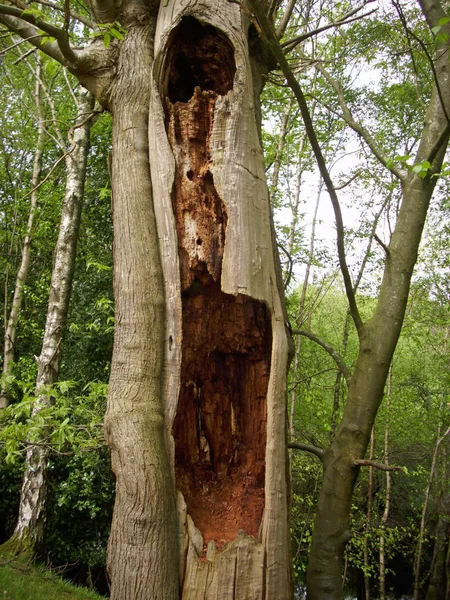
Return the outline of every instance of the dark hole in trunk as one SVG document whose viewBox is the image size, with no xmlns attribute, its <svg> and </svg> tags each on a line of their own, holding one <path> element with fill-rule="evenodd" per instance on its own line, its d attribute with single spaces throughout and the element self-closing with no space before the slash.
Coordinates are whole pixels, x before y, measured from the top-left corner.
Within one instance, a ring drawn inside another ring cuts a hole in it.
<svg viewBox="0 0 450 600">
<path fill-rule="evenodd" d="M 257 537 L 264 506 L 265 460 L 267 410 L 266 400 L 270 370 L 272 336 L 270 314 L 265 304 L 242 294 L 235 296 L 221 292 L 220 282 L 227 223 L 226 208 L 215 187 L 211 167 L 212 162 L 209 143 L 212 132 L 216 99 L 232 88 L 235 71 L 234 51 L 226 37 L 211 26 L 204 26 L 194 19 L 185 17 L 173 34 L 166 64 L 166 125 L 176 164 L 175 182 L 172 197 L 177 230 L 182 295 L 183 327 L 181 382 L 177 411 L 173 427 L 177 487 L 183 492 L 189 513 L 207 541 L 214 539 L 219 545 L 236 537 L 240 529 Z"/>
<path fill-rule="evenodd" d="M 233 48 L 226 36 L 210 25 L 203 25 L 193 17 L 184 17 L 178 27 L 174 30 L 169 46 L 165 71 L 166 82 L 164 86 L 165 94 L 172 103 L 179 102 L 186 102 L 192 97 L 195 87 L 216 92 L 217 94 L 224 95 L 233 88 L 233 81 L 236 69 Z"/>
</svg>

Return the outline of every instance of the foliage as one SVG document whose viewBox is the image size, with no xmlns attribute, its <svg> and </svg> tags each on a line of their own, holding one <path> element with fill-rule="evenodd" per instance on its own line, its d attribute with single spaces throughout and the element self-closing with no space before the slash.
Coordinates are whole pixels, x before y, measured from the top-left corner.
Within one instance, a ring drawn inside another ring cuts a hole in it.
<svg viewBox="0 0 450 600">
<path fill-rule="evenodd" d="M 60 600 L 64 598 L 68 600 L 94 600 L 102 597 L 90 590 L 78 588 L 70 583 L 64 581 L 49 571 L 26 564 L 16 562 L 5 556 L 0 556 L 0 595 L 6 600 L 29 600 L 31 597 L 34 600 Z"/>
</svg>

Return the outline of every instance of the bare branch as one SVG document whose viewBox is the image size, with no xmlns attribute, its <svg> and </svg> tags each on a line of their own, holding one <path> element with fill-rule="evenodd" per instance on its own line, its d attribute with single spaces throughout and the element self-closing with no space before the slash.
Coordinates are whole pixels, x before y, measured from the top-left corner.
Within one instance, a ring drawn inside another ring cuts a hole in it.
<svg viewBox="0 0 450 600">
<path fill-rule="evenodd" d="M 342 117 L 347 124 L 365 141 L 374 155 L 382 165 L 393 173 L 399 180 L 403 181 L 407 175 L 407 171 L 400 169 L 395 165 L 391 165 L 381 149 L 365 127 L 354 119 L 345 99 L 343 89 L 339 82 L 334 79 L 322 65 L 317 64 L 316 68 L 325 78 L 330 85 L 335 90 L 339 104 L 342 110 Z"/>
<path fill-rule="evenodd" d="M 343 189 L 349 185 L 357 178 L 361 175 L 362 171 L 360 168 L 352 177 L 345 182 L 338 186 L 335 186 L 335 190 L 338 191 Z"/>
<path fill-rule="evenodd" d="M 309 331 L 298 329 L 293 329 L 291 333 L 294 335 L 300 335 L 309 339 L 310 339 L 322 347 L 333 359 L 342 373 L 346 381 L 347 385 L 349 385 L 351 377 L 351 374 L 349 370 L 344 361 L 337 351 L 330 345 L 318 336 Z"/>
<path fill-rule="evenodd" d="M 379 237 L 375 232 L 374 236 L 373 236 L 377 243 L 382 247 L 386 254 L 387 255 L 389 255 L 389 249 Z"/>
<path fill-rule="evenodd" d="M 70 16 L 74 19 L 80 22 L 86 26 L 91 29 L 95 29 L 96 25 L 93 21 L 76 11 L 70 9 Z M 55 3 L 48 0 L 39 0 L 39 4 L 49 7 L 60 12 L 65 12 L 65 8 L 60 6 Z"/>
<path fill-rule="evenodd" d="M 429 63 L 432 72 L 436 90 L 440 100 L 442 109 L 448 123 L 450 119 L 445 105 L 439 80 L 436 70 L 434 61 L 423 41 L 409 28 L 401 7 L 397 1 L 393 0 L 393 4 L 397 12 L 408 39 L 408 43 L 410 37 L 416 41 L 422 49 Z M 421 6 L 425 6 L 423 2 Z M 414 61 L 413 55 L 412 57 Z"/>
<path fill-rule="evenodd" d="M 307 135 L 316 159 L 319 170 L 331 199 L 335 215 L 337 234 L 337 242 L 339 261 L 351 314 L 358 333 L 362 331 L 363 323 L 357 305 L 352 282 L 345 255 L 343 220 L 339 201 L 314 129 L 306 100 L 301 87 L 291 69 L 289 65 L 271 24 L 262 10 L 257 0 L 246 0 L 256 18 L 259 30 L 264 42 L 278 63 L 299 104 Z"/>
<path fill-rule="evenodd" d="M 282 37 L 285 31 L 291 17 L 296 4 L 298 0 L 289 0 L 288 6 L 287 6 L 276 32 L 279 39 Z"/>
<path fill-rule="evenodd" d="M 377 8 L 366 13 L 350 18 L 353 15 L 364 7 L 369 2 L 365 2 L 337 21 L 300 35 L 290 40 L 284 42 L 280 45 L 284 48 L 285 53 L 289 53 L 298 45 L 302 42 L 330 29 L 340 27 L 365 18 L 371 15 L 377 11 Z M 368 0 L 370 3 L 376 0 Z"/>
<path fill-rule="evenodd" d="M 356 467 L 366 466 L 371 467 L 387 472 L 404 471 L 403 467 L 397 466 L 392 466 L 379 463 L 372 460 L 360 459 L 353 459 L 353 465 Z"/>
<path fill-rule="evenodd" d="M 322 461 L 323 461 L 324 450 L 318 447 L 298 442 L 289 442 L 288 444 L 288 448 L 300 450 L 312 453 L 314 455 Z"/>
</svg>

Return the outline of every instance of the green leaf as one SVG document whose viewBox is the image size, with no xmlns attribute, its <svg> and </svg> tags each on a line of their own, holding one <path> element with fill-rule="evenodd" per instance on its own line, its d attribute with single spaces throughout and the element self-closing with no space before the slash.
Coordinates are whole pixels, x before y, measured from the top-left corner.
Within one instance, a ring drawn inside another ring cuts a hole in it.
<svg viewBox="0 0 450 600">
<path fill-rule="evenodd" d="M 108 48 L 110 44 L 111 40 L 111 36 L 110 33 L 105 33 L 103 37 L 104 43 L 105 48 Z"/>
<path fill-rule="evenodd" d="M 124 40 L 125 38 L 124 36 L 121 32 L 114 28 L 111 28 L 110 31 L 111 35 L 115 38 L 119 40 Z"/>
<path fill-rule="evenodd" d="M 32 8 L 29 8 L 21 12 L 21 17 L 32 17 L 36 19 L 40 19 L 43 18 L 42 12 L 40 10 Z"/>
</svg>

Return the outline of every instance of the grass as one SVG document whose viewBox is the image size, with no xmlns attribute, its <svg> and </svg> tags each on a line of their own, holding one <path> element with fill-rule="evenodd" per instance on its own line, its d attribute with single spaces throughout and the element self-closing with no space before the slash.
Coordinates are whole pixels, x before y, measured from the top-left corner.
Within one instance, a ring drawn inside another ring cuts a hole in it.
<svg viewBox="0 0 450 600">
<path fill-rule="evenodd" d="M 85 588 L 75 586 L 63 580 L 47 570 L 29 563 L 25 563 L 0 555 L 0 600 L 105 600 L 103 597 Z"/>
</svg>

